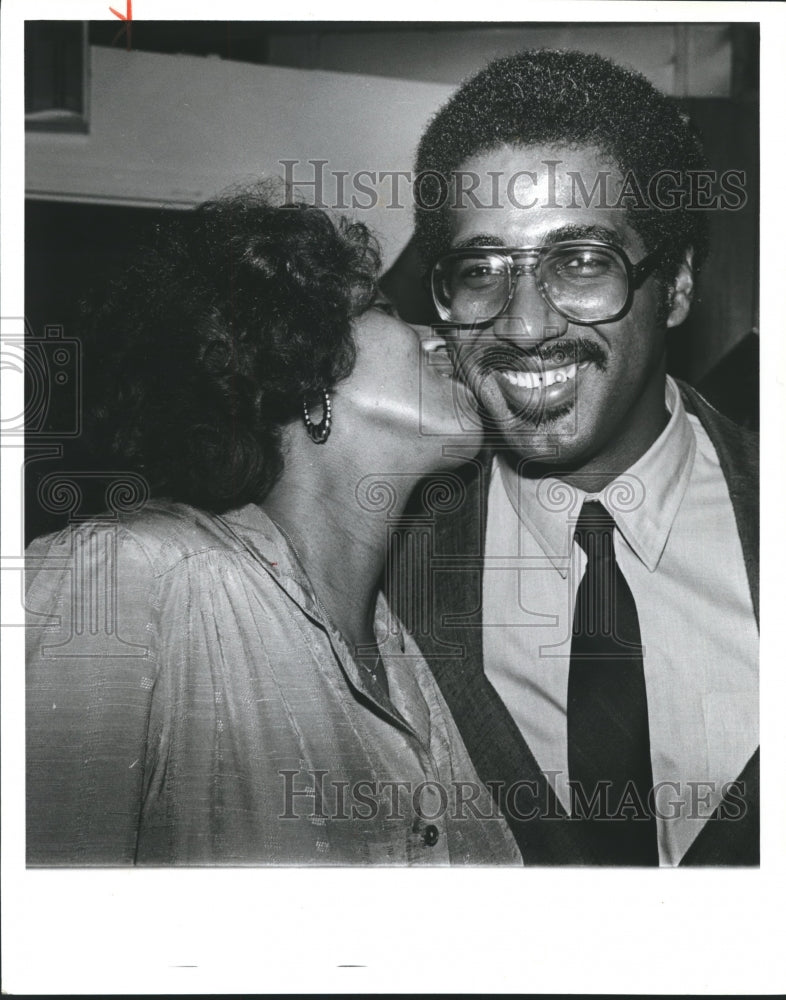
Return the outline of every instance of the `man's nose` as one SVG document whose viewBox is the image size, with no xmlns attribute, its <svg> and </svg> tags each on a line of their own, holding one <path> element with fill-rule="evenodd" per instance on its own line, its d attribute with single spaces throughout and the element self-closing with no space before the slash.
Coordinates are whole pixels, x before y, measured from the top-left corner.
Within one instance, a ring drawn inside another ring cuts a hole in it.
<svg viewBox="0 0 786 1000">
<path fill-rule="evenodd" d="M 553 308 L 540 292 L 534 273 L 525 273 L 518 276 L 512 299 L 504 314 L 495 321 L 493 328 L 496 337 L 515 343 L 519 346 L 529 346 L 562 336 L 567 332 L 568 320 Z"/>
</svg>

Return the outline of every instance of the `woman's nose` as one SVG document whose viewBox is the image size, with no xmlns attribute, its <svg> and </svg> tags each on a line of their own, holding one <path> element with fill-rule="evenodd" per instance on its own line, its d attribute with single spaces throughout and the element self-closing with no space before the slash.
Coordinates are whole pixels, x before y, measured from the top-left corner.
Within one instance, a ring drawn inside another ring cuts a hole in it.
<svg viewBox="0 0 786 1000">
<path fill-rule="evenodd" d="M 445 350 L 447 347 L 447 342 L 441 329 L 430 326 L 415 324 L 409 324 L 419 337 L 421 350 L 427 353 L 431 353 L 440 350 Z"/>
</svg>

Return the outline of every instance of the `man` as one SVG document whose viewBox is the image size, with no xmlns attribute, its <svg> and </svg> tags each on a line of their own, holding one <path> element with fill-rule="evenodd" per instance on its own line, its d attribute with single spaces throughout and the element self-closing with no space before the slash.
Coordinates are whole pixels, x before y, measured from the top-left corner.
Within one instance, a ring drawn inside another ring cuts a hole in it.
<svg viewBox="0 0 786 1000">
<path fill-rule="evenodd" d="M 416 238 L 457 369 L 483 405 L 489 446 L 472 465 L 453 502 L 424 515 L 429 534 L 419 567 L 399 565 L 392 590 L 400 596 L 414 580 L 426 580 L 409 620 L 451 707 L 480 776 L 491 788 L 530 864 L 758 864 L 758 522 L 756 438 L 719 415 L 695 391 L 665 375 L 665 333 L 686 319 L 706 247 L 704 215 L 696 211 L 695 180 L 704 166 L 703 152 L 682 115 L 642 77 L 597 56 L 535 50 L 495 61 L 463 86 L 432 120 L 419 146 Z"/>
</svg>

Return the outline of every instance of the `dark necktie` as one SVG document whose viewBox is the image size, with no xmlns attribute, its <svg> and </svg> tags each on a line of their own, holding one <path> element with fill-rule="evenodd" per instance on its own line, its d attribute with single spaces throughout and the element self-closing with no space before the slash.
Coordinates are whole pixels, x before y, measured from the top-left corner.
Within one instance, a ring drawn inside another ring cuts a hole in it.
<svg viewBox="0 0 786 1000">
<path fill-rule="evenodd" d="M 576 597 L 568 688 L 568 761 L 572 812 L 589 849 L 599 865 L 658 865 L 656 824 L 650 799 L 653 783 L 650 755 L 648 715 L 640 631 L 635 601 L 614 556 L 614 520 L 600 502 L 585 501 L 574 535 L 587 557 L 587 566 Z"/>
</svg>

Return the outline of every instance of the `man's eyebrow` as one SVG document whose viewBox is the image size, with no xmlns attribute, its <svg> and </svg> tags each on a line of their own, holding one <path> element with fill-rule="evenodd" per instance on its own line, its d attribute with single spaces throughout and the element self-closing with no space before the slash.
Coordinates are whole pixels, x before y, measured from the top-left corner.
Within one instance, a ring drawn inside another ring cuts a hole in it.
<svg viewBox="0 0 786 1000">
<path fill-rule="evenodd" d="M 624 250 L 623 242 L 619 233 L 608 227 L 596 224 L 581 225 L 567 224 L 551 230 L 545 233 L 537 245 L 546 245 L 563 241 L 588 239 L 597 240 L 609 243 Z M 510 246 L 498 237 L 490 234 L 477 234 L 454 245 L 451 249 L 461 249 L 484 246 L 500 248 Z"/>
<path fill-rule="evenodd" d="M 506 244 L 498 237 L 488 234 L 478 234 L 454 245 L 451 249 L 461 249 L 482 246 L 504 247 Z"/>
<path fill-rule="evenodd" d="M 604 241 L 621 248 L 623 244 L 619 233 L 612 229 L 598 224 L 586 225 L 574 225 L 561 226 L 547 232 L 542 239 L 544 244 L 573 240 L 579 240 L 588 239 Z"/>
</svg>

